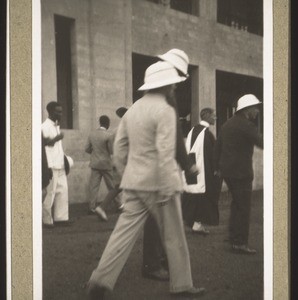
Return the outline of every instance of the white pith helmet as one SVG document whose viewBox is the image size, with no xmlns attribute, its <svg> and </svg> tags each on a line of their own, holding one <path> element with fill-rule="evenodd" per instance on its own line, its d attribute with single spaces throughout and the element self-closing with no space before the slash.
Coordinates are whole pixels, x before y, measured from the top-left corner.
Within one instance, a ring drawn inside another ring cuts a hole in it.
<svg viewBox="0 0 298 300">
<path fill-rule="evenodd" d="M 138 90 L 142 91 L 143 90 L 149 90 L 169 85 L 181 82 L 187 79 L 186 78 L 186 77 L 179 76 L 179 75 L 176 69 L 169 63 L 164 61 L 160 61 L 151 65 L 146 69 L 144 79 L 144 83 Z"/>
<path fill-rule="evenodd" d="M 237 112 L 245 108 L 252 106 L 261 104 L 261 102 L 252 94 L 247 94 L 243 96 L 237 101 L 237 105 L 236 112 Z"/>
<path fill-rule="evenodd" d="M 177 49 L 172 49 L 167 52 L 161 55 L 158 55 L 157 57 L 164 61 L 166 61 L 170 63 L 176 68 L 180 71 L 186 76 L 188 77 L 188 68 L 189 60 L 188 56 L 183 50 Z"/>
<path fill-rule="evenodd" d="M 68 161 L 70 169 L 72 166 L 73 168 L 74 163 L 73 159 L 69 156 L 66 156 L 66 157 Z"/>
</svg>

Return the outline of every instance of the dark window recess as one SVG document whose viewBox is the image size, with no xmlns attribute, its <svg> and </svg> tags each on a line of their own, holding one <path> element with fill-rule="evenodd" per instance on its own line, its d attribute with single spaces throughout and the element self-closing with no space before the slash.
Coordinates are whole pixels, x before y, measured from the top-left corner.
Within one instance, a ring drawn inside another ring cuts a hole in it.
<svg viewBox="0 0 298 300">
<path fill-rule="evenodd" d="M 193 88 L 193 72 L 197 69 L 194 67 L 189 65 L 189 72 L 190 76 L 187 80 L 178 84 L 175 92 L 178 110 L 179 120 L 181 124 L 184 136 L 186 136 L 191 128 L 191 112 L 192 108 Z M 144 83 L 144 78 L 145 70 L 152 64 L 160 60 L 156 57 L 148 56 L 135 53 L 132 53 L 132 72 L 133 94 L 133 102 L 134 102 L 141 98 L 144 92 L 136 90 Z"/>
<path fill-rule="evenodd" d="M 199 0 L 147 0 L 147 1 L 158 4 L 162 4 L 166 6 L 168 6 L 169 5 L 172 9 L 180 11 L 185 13 L 194 15 L 199 16 Z"/>
<path fill-rule="evenodd" d="M 249 0 L 251 1 L 243 0 L 217 0 L 217 20 L 218 22 L 235 28 L 240 30 L 247 31 L 251 33 L 263 36 L 263 0 Z"/>
<path fill-rule="evenodd" d="M 57 81 L 57 99 L 58 103 L 62 105 L 63 111 L 63 116 L 61 122 L 61 128 L 69 129 L 73 129 L 73 115 L 72 82 L 72 62 L 71 35 L 73 31 L 75 21 L 72 19 L 56 15 L 55 16 L 55 30 L 56 52 L 56 59 Z"/>
<path fill-rule="evenodd" d="M 242 96 L 246 94 L 253 94 L 263 103 L 263 79 L 255 77 L 243 75 L 227 72 L 216 70 L 216 104 L 217 120 L 216 124 L 217 128 L 217 134 L 223 124 L 231 117 L 232 117 L 235 111 L 238 99 Z M 263 104 L 260 107 L 260 113 L 258 117 L 255 121 L 255 123 L 258 128 L 260 133 L 263 133 Z"/>
</svg>

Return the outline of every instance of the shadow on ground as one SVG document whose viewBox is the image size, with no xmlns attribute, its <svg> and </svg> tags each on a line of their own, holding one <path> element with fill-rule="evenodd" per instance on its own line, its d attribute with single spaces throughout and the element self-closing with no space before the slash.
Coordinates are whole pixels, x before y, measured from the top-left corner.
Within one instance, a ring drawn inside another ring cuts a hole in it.
<svg viewBox="0 0 298 300">
<path fill-rule="evenodd" d="M 227 237 L 227 228 L 229 213 L 230 197 L 228 193 L 222 193 L 219 206 L 220 212 L 220 226 L 210 227 L 211 234 L 205 237 L 186 232 L 190 253 L 194 285 L 206 287 L 207 293 L 202 299 L 211 300 L 254 300 L 263 299 L 263 194 L 261 190 L 253 193 L 250 234 L 250 245 L 259 251 L 256 255 L 248 256 L 231 253 L 229 246 L 225 241 Z M 87 204 L 75 204 L 70 206 L 70 215 L 74 222 L 72 226 L 43 230 L 43 300 L 82 300 L 86 299 L 84 287 L 97 263 L 119 215 L 111 210 L 108 222 L 101 222 L 96 216 L 87 214 Z M 140 236 L 118 280 L 113 294 L 107 296 L 109 300 L 153 300 L 174 299 L 168 295 L 168 282 L 158 282 L 142 278 L 141 274 L 142 254 L 142 236 Z"/>
</svg>

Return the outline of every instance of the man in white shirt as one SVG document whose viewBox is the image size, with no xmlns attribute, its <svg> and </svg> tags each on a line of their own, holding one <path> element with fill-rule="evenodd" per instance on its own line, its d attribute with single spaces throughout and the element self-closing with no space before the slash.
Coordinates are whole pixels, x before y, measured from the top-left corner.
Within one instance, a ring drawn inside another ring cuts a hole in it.
<svg viewBox="0 0 298 300">
<path fill-rule="evenodd" d="M 42 123 L 42 134 L 45 140 L 45 148 L 48 165 L 48 167 L 52 169 L 53 176 L 47 189 L 47 194 L 43 204 L 43 209 L 42 213 L 43 223 L 45 227 L 50 227 L 54 226 L 54 222 L 57 224 L 66 224 L 69 218 L 68 203 L 68 187 L 64 161 L 64 153 L 62 145 L 62 140 L 64 136 L 60 131 L 59 122 L 62 116 L 62 108 L 60 104 L 54 101 L 47 104 L 48 118 Z M 53 209 L 53 217 L 52 214 L 52 207 Z"/>
</svg>

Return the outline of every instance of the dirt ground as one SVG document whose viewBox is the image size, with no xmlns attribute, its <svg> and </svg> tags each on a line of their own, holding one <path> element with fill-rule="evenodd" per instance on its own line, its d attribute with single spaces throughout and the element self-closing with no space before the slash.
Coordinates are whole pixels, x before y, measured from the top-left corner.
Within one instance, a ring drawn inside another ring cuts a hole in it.
<svg viewBox="0 0 298 300">
<path fill-rule="evenodd" d="M 206 294 L 201 298 L 207 300 L 254 300 L 263 299 L 263 194 L 261 190 L 253 193 L 250 234 L 250 246 L 258 250 L 257 254 L 250 256 L 235 254 L 230 251 L 229 245 L 225 240 L 227 236 L 227 228 L 229 213 L 230 195 L 224 192 L 221 196 L 219 205 L 220 213 L 220 226 L 210 227 L 210 235 L 205 237 L 186 232 L 190 253 L 194 286 L 206 288 Z M 84 286 L 98 262 L 101 254 L 112 231 L 119 214 L 110 211 L 108 222 L 102 222 L 95 216 L 87 214 L 87 204 L 76 204 L 70 206 L 70 216 L 74 223 L 68 227 L 59 227 L 43 230 L 43 300 L 82 300 L 86 299 Z M 142 253 L 142 236 L 140 236 L 118 280 L 113 293 L 108 295 L 108 300 L 150 300 L 173 299 L 168 292 L 168 283 L 149 280 L 141 277 Z"/>
</svg>

